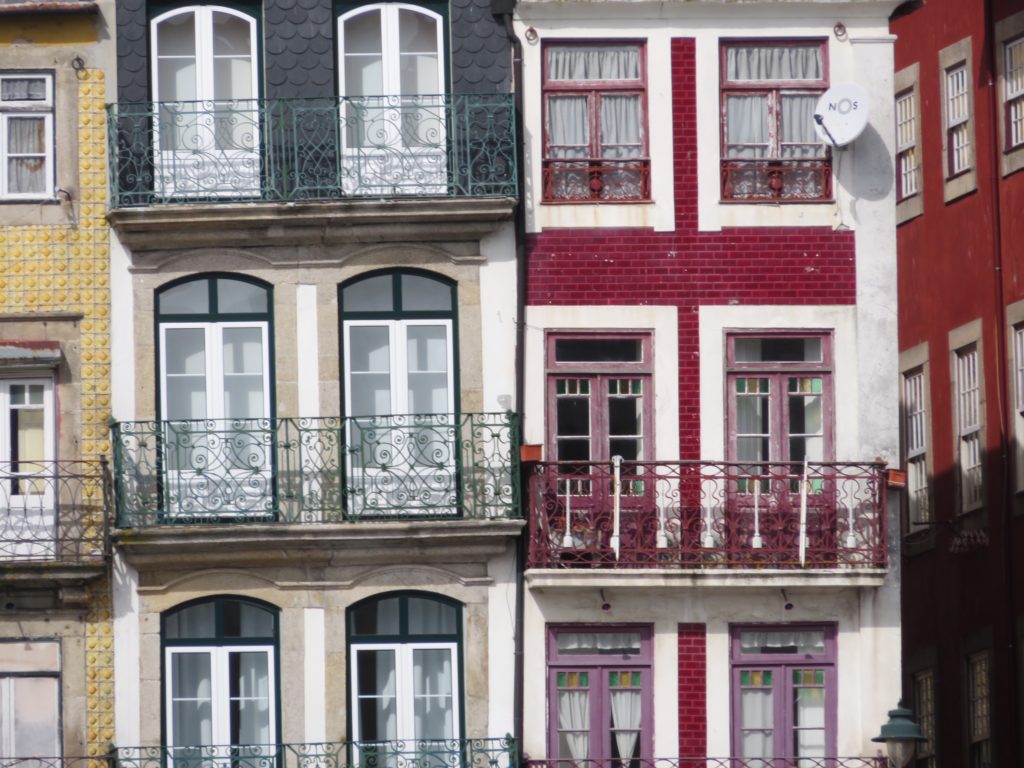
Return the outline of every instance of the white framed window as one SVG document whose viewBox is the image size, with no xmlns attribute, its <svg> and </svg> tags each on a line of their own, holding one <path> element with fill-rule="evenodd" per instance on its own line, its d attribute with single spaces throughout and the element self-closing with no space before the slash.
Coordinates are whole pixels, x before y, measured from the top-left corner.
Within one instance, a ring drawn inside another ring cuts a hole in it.
<svg viewBox="0 0 1024 768">
<path fill-rule="evenodd" d="M 29 757 L 52 758 L 61 756 L 60 729 L 60 700 L 61 658 L 60 645 L 57 641 L 23 640 L 0 641 L 0 758 Z"/>
<path fill-rule="evenodd" d="M 924 368 L 920 368 L 904 374 L 903 383 L 904 432 L 907 473 L 908 518 L 908 533 L 923 525 L 932 521 L 930 505 L 928 467 L 926 384 Z"/>
<path fill-rule="evenodd" d="M 912 90 L 897 95 L 895 104 L 897 143 L 898 184 L 897 202 L 917 194 L 919 190 L 918 172 L 919 164 L 917 148 L 917 114 L 916 93 Z"/>
<path fill-rule="evenodd" d="M 350 667 L 349 686 L 354 741 L 364 759 L 376 760 L 377 765 L 399 764 L 416 757 L 421 750 L 429 754 L 433 743 L 447 744 L 460 738 L 461 696 L 459 637 L 462 607 L 446 598 L 410 592 L 391 593 L 369 598 L 350 608 L 347 616 Z"/>
<path fill-rule="evenodd" d="M 22 73 L 5 72 L 0 74 L 0 199 L 44 199 L 53 197 L 54 183 L 54 114 L 53 74 L 29 72 Z"/>
<path fill-rule="evenodd" d="M 1006 128 L 1005 150 L 1010 151 L 1024 146 L 1024 36 L 1004 44 L 1003 54 L 1004 58 L 1004 104 Z"/>
<path fill-rule="evenodd" d="M 948 202 L 974 190 L 977 185 L 976 171 L 974 159 L 975 145 L 971 38 L 968 37 L 941 50 L 939 56 L 943 132 L 944 170 L 944 200 Z"/>
<path fill-rule="evenodd" d="M 968 78 L 968 70 L 965 62 L 946 71 L 945 76 L 946 87 L 945 108 L 948 137 L 948 166 L 947 173 L 952 176 L 967 170 L 971 164 L 971 138 L 968 128 L 969 109 Z"/>
<path fill-rule="evenodd" d="M 276 709 L 277 692 L 275 649 L 277 638 L 277 615 L 271 607 L 242 599 L 219 597 L 195 602 L 169 611 L 162 618 L 162 638 L 164 645 L 164 703 L 166 734 L 174 764 L 193 766 L 198 757 L 211 766 L 230 766 L 234 747 L 247 746 L 246 754 L 255 757 L 261 754 L 260 748 L 272 750 L 277 738 Z"/>
<path fill-rule="evenodd" d="M 956 350 L 954 355 L 955 371 L 955 407 L 961 512 L 967 512 L 983 506 L 984 494 L 982 463 L 982 434 L 983 416 L 981 404 L 981 380 L 979 348 L 976 343 Z"/>
<path fill-rule="evenodd" d="M 153 100 L 160 116 L 155 127 L 156 190 L 163 196 L 245 195 L 259 192 L 260 121 L 256 101 L 258 97 L 256 19 L 228 7 L 198 5 L 171 10 L 152 19 L 150 33 Z"/>
<path fill-rule="evenodd" d="M 969 768 L 992 768 L 991 743 L 990 659 L 989 650 L 970 655 L 967 660 L 967 704 L 969 747 Z"/>
</svg>

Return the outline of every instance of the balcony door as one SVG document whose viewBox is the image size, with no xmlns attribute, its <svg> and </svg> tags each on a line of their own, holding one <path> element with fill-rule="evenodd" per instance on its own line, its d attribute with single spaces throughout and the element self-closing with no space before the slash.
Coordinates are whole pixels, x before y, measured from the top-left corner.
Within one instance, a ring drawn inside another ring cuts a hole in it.
<svg viewBox="0 0 1024 768">
<path fill-rule="evenodd" d="M 276 753 L 277 690 L 276 675 L 277 614 L 271 607 L 242 599 L 216 598 L 195 602 L 169 612 L 163 616 L 164 665 L 164 705 L 170 762 L 175 768 L 204 768 L 237 766 L 238 762 L 263 764 Z"/>
<path fill-rule="evenodd" d="M 340 15 L 338 22 L 339 56 L 342 132 L 345 155 L 342 184 L 348 194 L 444 194 L 447 188 L 447 129 L 444 66 L 444 25 L 442 16 L 422 7 L 401 3 L 367 5 Z"/>
<path fill-rule="evenodd" d="M 399 593 L 370 598 L 348 610 L 351 706 L 355 764 L 380 768 L 414 764 L 423 768 L 441 768 L 459 763 L 463 755 L 457 743 L 461 733 L 460 690 L 460 666 L 461 606 L 442 597 L 418 593 Z"/>
<path fill-rule="evenodd" d="M 252 282 L 228 277 L 204 277 L 164 288 L 157 296 L 160 351 L 160 401 L 167 514 L 175 518 L 197 520 L 244 516 L 267 517 L 272 511 L 271 473 L 274 441 L 270 399 L 270 289 Z"/>
<path fill-rule="evenodd" d="M 0 560 L 51 559 L 57 555 L 56 548 L 57 499 L 55 493 L 58 483 L 55 460 L 54 388 L 52 378 L 0 380 L 0 520 Z"/>
<path fill-rule="evenodd" d="M 156 116 L 154 144 L 154 192 L 161 197 L 195 197 L 199 198 L 252 197 L 260 195 L 260 119 L 257 76 L 256 19 L 228 7 L 199 5 L 175 9 L 155 17 L 151 23 L 152 91 Z"/>
<path fill-rule="evenodd" d="M 396 515 L 432 516 L 454 514 L 457 508 L 457 450 L 460 445 L 455 397 L 455 286 L 446 280 L 425 273 L 398 271 L 368 276 L 345 284 L 341 290 L 345 379 L 345 412 L 347 416 L 349 515 L 389 517 Z"/>
</svg>

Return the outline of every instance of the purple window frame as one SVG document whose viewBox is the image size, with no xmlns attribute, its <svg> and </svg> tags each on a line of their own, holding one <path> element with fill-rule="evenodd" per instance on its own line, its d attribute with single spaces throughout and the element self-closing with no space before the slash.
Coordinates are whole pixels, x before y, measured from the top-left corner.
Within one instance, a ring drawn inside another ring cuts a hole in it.
<svg viewBox="0 0 1024 768">
<path fill-rule="evenodd" d="M 545 341 L 547 452 L 550 461 L 557 461 L 558 452 L 557 437 L 557 406 L 556 383 L 559 378 L 589 379 L 593 383 L 591 389 L 591 462 L 607 462 L 611 460 L 608 449 L 609 438 L 607 423 L 607 390 L 597 384 L 605 384 L 609 379 L 638 378 L 643 381 L 641 460 L 654 460 L 654 453 L 653 332 L 644 330 L 628 331 L 568 331 L 552 330 L 547 333 Z M 555 350 L 556 342 L 563 339 L 608 340 L 634 339 L 640 342 L 641 358 L 640 362 L 557 362 Z"/>
<path fill-rule="evenodd" d="M 741 329 L 727 331 L 726 346 L 727 448 L 729 461 L 737 461 L 736 437 L 737 429 L 736 396 L 733 381 L 738 378 L 770 378 L 773 382 L 769 403 L 770 438 L 769 461 L 784 463 L 789 461 L 789 414 L 787 393 L 783 385 L 787 377 L 797 374 L 815 375 L 822 377 L 823 401 L 823 462 L 834 461 L 834 424 L 835 420 L 834 375 L 832 332 L 819 330 L 788 330 L 783 332 Z M 821 340 L 821 361 L 793 361 L 737 362 L 735 358 L 735 340 L 747 338 L 776 339 L 817 338 Z"/>
<path fill-rule="evenodd" d="M 588 671 L 599 684 L 589 689 L 599 697 L 595 705 L 591 695 L 589 763 L 600 763 L 611 757 L 610 730 L 604 725 L 610 722 L 610 699 L 607 687 L 606 672 L 628 669 L 641 671 L 641 686 L 640 757 L 650 759 L 653 755 L 653 626 L 648 624 L 548 624 L 547 629 L 548 763 L 558 762 L 558 740 L 557 671 Z M 560 632 L 612 633 L 635 632 L 640 633 L 640 652 L 634 655 L 592 654 L 558 654 L 557 639 Z"/>
<path fill-rule="evenodd" d="M 776 758 L 795 757 L 791 737 L 793 727 L 791 670 L 811 666 L 825 669 L 825 756 L 835 756 L 837 752 L 837 711 L 838 707 L 836 627 L 834 623 L 789 623 L 785 624 L 754 624 L 730 625 L 731 744 L 733 756 L 742 755 L 742 714 L 740 696 L 740 672 L 747 669 L 769 669 L 783 681 L 779 687 L 773 685 L 774 707 L 773 744 Z M 825 651 L 821 654 L 799 653 L 746 654 L 741 653 L 741 633 L 749 631 L 810 631 L 823 630 Z"/>
</svg>

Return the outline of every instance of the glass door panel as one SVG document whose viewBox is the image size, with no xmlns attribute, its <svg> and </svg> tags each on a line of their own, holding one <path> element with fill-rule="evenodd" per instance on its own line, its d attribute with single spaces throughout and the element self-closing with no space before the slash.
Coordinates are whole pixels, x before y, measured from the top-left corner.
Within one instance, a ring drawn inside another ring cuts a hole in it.
<svg viewBox="0 0 1024 768">
<path fill-rule="evenodd" d="M 585 670 L 560 670 L 555 673 L 556 682 L 557 744 L 558 756 L 560 768 L 567 768 L 574 763 L 568 761 L 582 761 L 590 758 L 591 700 L 590 684 L 592 672 Z"/>
<path fill-rule="evenodd" d="M 352 649 L 355 657 L 356 701 L 356 742 L 375 742 L 392 741 L 398 739 L 398 710 L 396 685 L 397 667 L 395 650 Z"/>
<path fill-rule="evenodd" d="M 172 744 L 176 749 L 214 744 L 212 655 L 206 652 L 170 653 L 171 666 L 170 713 L 172 725 Z"/>
<path fill-rule="evenodd" d="M 231 744 L 271 745 L 271 699 L 269 685 L 269 658 L 265 652 L 254 651 L 228 652 L 229 669 L 228 673 L 229 695 L 229 727 Z"/>
<path fill-rule="evenodd" d="M 451 740 L 454 736 L 454 696 L 452 674 L 452 650 L 447 648 L 435 648 L 423 649 L 413 648 L 413 698 L 415 739 L 419 742 Z"/>
<path fill-rule="evenodd" d="M 742 757 L 753 758 L 769 758 L 774 756 L 774 711 L 773 674 L 772 670 L 743 670 L 739 672 L 740 684 L 740 736 Z"/>
</svg>

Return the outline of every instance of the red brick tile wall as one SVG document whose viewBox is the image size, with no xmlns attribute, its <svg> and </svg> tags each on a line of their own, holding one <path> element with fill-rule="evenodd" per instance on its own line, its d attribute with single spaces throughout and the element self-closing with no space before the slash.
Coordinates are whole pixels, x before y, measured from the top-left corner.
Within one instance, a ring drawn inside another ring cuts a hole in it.
<svg viewBox="0 0 1024 768">
<path fill-rule="evenodd" d="M 706 682 L 706 629 L 702 622 L 678 625 L 678 686 L 679 708 L 679 757 L 701 757 L 706 755 L 707 749 Z"/>
<path fill-rule="evenodd" d="M 820 227 L 784 228 L 735 228 L 714 232 L 697 232 L 697 160 L 695 90 L 695 48 L 693 39 L 673 39 L 672 47 L 675 179 L 676 231 L 657 233 L 649 229 L 552 229 L 527 238 L 527 305 L 673 305 L 679 307 L 680 451 L 683 459 L 698 459 L 700 415 L 698 325 L 698 306 L 737 304 L 852 304 L 855 300 L 854 234 Z"/>
</svg>

